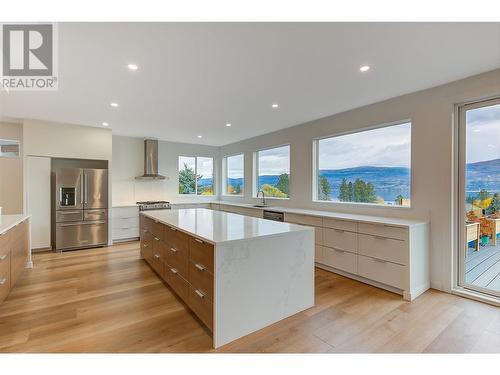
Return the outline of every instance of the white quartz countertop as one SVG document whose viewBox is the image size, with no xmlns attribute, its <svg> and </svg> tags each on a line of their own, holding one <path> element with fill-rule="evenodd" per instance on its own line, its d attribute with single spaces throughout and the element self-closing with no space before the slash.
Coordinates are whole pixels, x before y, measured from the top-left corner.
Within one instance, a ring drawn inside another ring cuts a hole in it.
<svg viewBox="0 0 500 375">
<path fill-rule="evenodd" d="M 10 229 L 14 227 L 16 225 L 30 217 L 32 215 L 21 214 L 17 214 L 19 215 L 0 215 L 0 235 L 6 232 Z"/>
<path fill-rule="evenodd" d="M 142 214 L 166 225 L 174 227 L 184 232 L 214 244 L 233 241 L 246 240 L 261 237 L 275 236 L 291 232 L 306 231 L 312 231 L 312 228 L 294 224 L 278 222 L 247 216 L 224 212 L 201 208 L 193 208 L 191 209 L 167 210 L 145 211 Z"/>
<path fill-rule="evenodd" d="M 409 226 L 424 225 L 428 221 L 422 220 L 402 219 L 398 218 L 382 217 L 367 215 L 353 214 L 336 212 L 317 210 L 302 209 L 276 206 L 259 207 L 255 207 L 251 204 L 247 204 L 235 202 L 223 201 L 217 201 L 212 203 L 224 205 L 230 205 L 240 207 L 279 212 L 290 213 L 319 217 L 325 217 L 337 219 L 370 223 L 377 223 L 396 226 Z"/>
</svg>

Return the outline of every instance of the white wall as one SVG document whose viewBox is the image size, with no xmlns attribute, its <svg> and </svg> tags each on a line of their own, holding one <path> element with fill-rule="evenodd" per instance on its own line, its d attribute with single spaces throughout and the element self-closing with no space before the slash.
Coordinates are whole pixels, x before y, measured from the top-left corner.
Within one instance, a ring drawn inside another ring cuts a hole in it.
<svg viewBox="0 0 500 375">
<path fill-rule="evenodd" d="M 252 195 L 252 154 L 255 149 L 291 143 L 291 156 L 290 199 L 271 202 L 277 205 L 404 218 L 428 218 L 431 222 L 431 287 L 450 292 L 452 283 L 453 203 L 453 182 L 454 108 L 455 104 L 482 98 L 500 95 L 500 69 L 434 88 L 388 100 L 303 124 L 290 128 L 221 147 L 221 156 L 245 151 L 245 198 L 222 197 L 232 201 L 256 202 Z M 412 167 L 411 208 L 396 208 L 312 202 L 312 138 L 327 136 L 406 119 L 412 119 Z"/>
<path fill-rule="evenodd" d="M 22 154 L 17 158 L 8 158 L 0 157 L 0 207 L 2 207 L 2 214 L 18 214 L 23 212 L 23 197 L 22 193 L 23 179 L 23 167 Z M 0 139 L 18 140 L 21 141 L 21 154 L 23 149 L 22 134 L 22 124 L 6 123 L 0 122 Z"/>
<path fill-rule="evenodd" d="M 217 199 L 217 195 L 211 197 L 203 196 L 179 196 L 178 191 L 178 156 L 182 155 L 214 157 L 215 179 L 219 180 L 219 147 L 159 141 L 159 173 L 167 177 L 165 180 L 147 181 L 135 180 L 135 177 L 143 174 L 144 160 L 144 138 L 113 136 L 113 169 L 112 174 L 113 206 L 133 204 L 137 201 L 150 200 L 163 200 L 174 202 L 208 201 Z"/>
</svg>

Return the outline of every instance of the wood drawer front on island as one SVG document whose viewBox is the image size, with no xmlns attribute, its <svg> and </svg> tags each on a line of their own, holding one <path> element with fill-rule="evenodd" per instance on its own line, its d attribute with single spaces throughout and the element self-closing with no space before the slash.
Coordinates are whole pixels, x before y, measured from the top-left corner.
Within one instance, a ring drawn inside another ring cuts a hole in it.
<svg viewBox="0 0 500 375">
<path fill-rule="evenodd" d="M 359 234 L 359 254 L 380 259 L 403 265 L 408 265 L 408 245 L 407 241 L 393 239 L 385 237 L 361 234 Z"/>
<path fill-rule="evenodd" d="M 386 237 L 394 239 L 404 240 L 408 240 L 408 229 L 406 228 L 398 227 L 389 225 L 381 224 L 359 223 L 359 233 L 368 234 L 376 236 Z"/>
<path fill-rule="evenodd" d="M 189 236 L 173 227 L 165 226 L 164 233 L 164 239 L 166 243 L 170 246 L 181 252 L 185 254 L 189 254 Z"/>
<path fill-rule="evenodd" d="M 179 273 L 178 269 L 170 265 L 166 264 L 165 267 L 164 279 L 183 301 L 187 303 L 189 298 L 189 284 Z"/>
<path fill-rule="evenodd" d="M 339 250 L 350 251 L 348 252 L 357 253 L 358 251 L 358 234 L 353 232 L 345 231 L 347 230 L 325 228 L 323 234 L 323 242 L 324 246 L 335 248 Z"/>
<path fill-rule="evenodd" d="M 214 246 L 211 244 L 196 238 L 191 237 L 189 241 L 189 247 L 190 249 L 189 254 L 189 258 L 193 263 L 198 264 L 205 267 L 210 273 L 214 274 Z"/>
<path fill-rule="evenodd" d="M 181 276 L 187 280 L 188 278 L 188 272 L 189 254 L 188 250 L 182 247 L 177 248 L 169 243 L 165 243 L 165 249 L 163 254 L 164 261 L 170 266 L 178 270 Z"/>
<path fill-rule="evenodd" d="M 358 256 L 356 254 L 345 251 L 327 247 L 323 247 L 323 263 L 331 267 L 341 270 L 354 274 L 358 274 L 358 268 L 357 264 L 358 260 Z"/>
<path fill-rule="evenodd" d="M 190 283 L 194 288 L 199 290 L 206 295 L 209 300 L 213 301 L 214 282 L 214 278 L 212 273 L 207 270 L 203 265 L 189 261 L 189 277 L 188 279 Z"/>
<path fill-rule="evenodd" d="M 161 223 L 157 221 L 153 221 L 151 231 L 153 236 L 161 240 L 164 240 L 164 230 L 165 226 Z"/>
<path fill-rule="evenodd" d="M 152 230 L 153 220 L 150 218 L 143 215 L 140 215 L 141 229 L 141 233 L 145 232 L 143 231 L 152 232 Z"/>
<path fill-rule="evenodd" d="M 188 304 L 190 308 L 191 308 L 204 324 L 208 327 L 210 331 L 213 331 L 213 304 L 202 291 L 190 285 L 189 291 Z"/>
<path fill-rule="evenodd" d="M 358 261 L 358 274 L 363 277 L 388 285 L 404 290 L 406 288 L 405 281 L 405 276 L 407 273 L 407 268 L 401 265 L 365 256 L 359 254 Z"/>
<path fill-rule="evenodd" d="M 8 231 L 0 235 L 0 256 L 2 256 L 8 254 L 10 255 L 10 231 Z"/>
<path fill-rule="evenodd" d="M 153 237 L 152 246 L 152 256 L 150 260 L 150 263 L 157 273 L 163 277 L 164 272 L 163 265 L 164 259 L 163 261 L 162 253 L 164 253 L 165 243 L 157 237 Z"/>
<path fill-rule="evenodd" d="M 10 251 L 6 253 L 4 248 L 0 257 L 0 303 L 6 298 L 10 291 L 11 285 L 11 266 Z M 3 242 L 1 245 L 4 246 Z"/>
<path fill-rule="evenodd" d="M 141 244 L 141 254 L 143 258 L 150 262 L 152 258 L 153 254 L 152 249 L 152 237 L 151 233 L 146 231 L 142 233 L 140 246 Z"/>
</svg>

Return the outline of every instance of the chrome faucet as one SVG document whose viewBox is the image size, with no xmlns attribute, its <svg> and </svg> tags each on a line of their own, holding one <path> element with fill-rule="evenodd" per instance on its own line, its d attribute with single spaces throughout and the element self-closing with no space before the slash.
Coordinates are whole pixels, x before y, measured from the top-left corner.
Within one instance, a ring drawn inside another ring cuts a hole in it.
<svg viewBox="0 0 500 375">
<path fill-rule="evenodd" d="M 265 195 L 265 193 L 261 190 L 262 191 L 258 191 L 256 198 L 259 198 L 259 193 L 262 193 L 262 206 L 266 206 Z"/>
</svg>

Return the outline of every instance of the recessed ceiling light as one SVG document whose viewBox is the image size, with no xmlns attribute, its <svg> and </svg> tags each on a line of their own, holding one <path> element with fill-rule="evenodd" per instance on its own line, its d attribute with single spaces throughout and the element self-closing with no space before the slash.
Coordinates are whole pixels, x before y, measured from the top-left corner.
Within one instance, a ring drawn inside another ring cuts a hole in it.
<svg viewBox="0 0 500 375">
<path fill-rule="evenodd" d="M 202 135 L 198 135 L 197 138 L 202 138 Z"/>
<path fill-rule="evenodd" d="M 119 104 L 115 102 L 111 102 L 110 105 L 111 107 L 115 107 L 115 108 L 119 106 Z"/>
<path fill-rule="evenodd" d="M 359 69 L 361 72 L 366 72 L 370 70 L 370 66 L 366 65 L 361 66 Z"/>
<path fill-rule="evenodd" d="M 280 106 L 276 103 L 274 103 L 273 105 L 272 103 L 272 108 L 277 108 Z"/>
<path fill-rule="evenodd" d="M 108 125 L 109 127 L 109 123 L 107 122 L 103 122 L 102 125 L 103 126 L 107 127 Z"/>
<path fill-rule="evenodd" d="M 226 127 L 230 127 L 233 125 L 230 123 L 226 123 Z"/>
<path fill-rule="evenodd" d="M 138 66 L 135 64 L 128 64 L 127 66 L 129 70 L 135 71 L 138 70 Z"/>
</svg>

